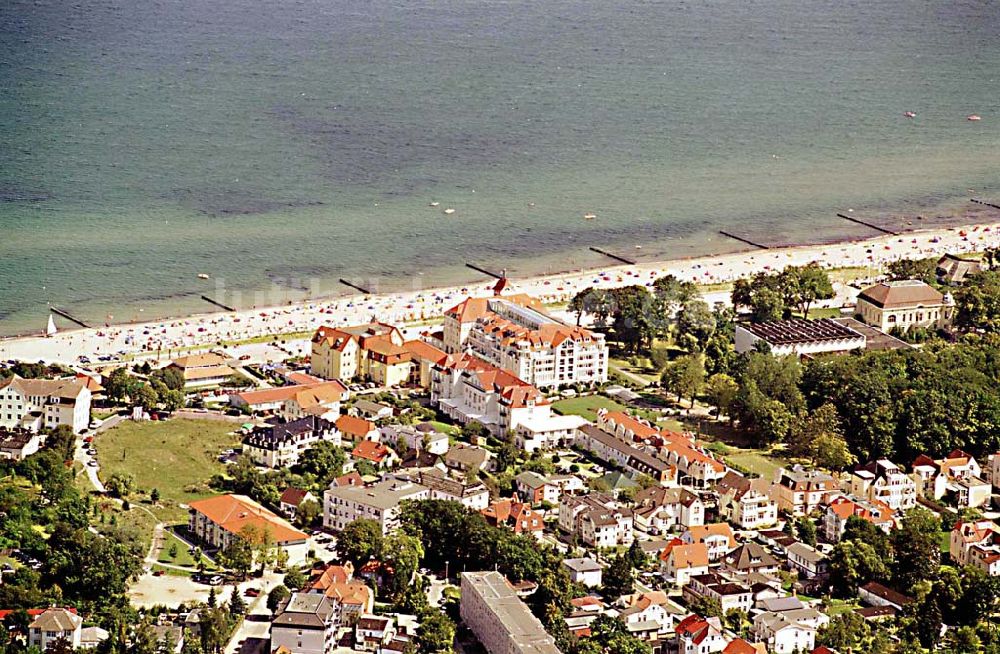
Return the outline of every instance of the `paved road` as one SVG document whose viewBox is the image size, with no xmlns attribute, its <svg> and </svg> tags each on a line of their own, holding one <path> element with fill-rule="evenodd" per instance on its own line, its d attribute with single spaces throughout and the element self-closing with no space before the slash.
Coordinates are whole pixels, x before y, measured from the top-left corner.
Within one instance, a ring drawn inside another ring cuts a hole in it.
<svg viewBox="0 0 1000 654">
<path fill-rule="evenodd" d="M 105 493 L 105 488 L 103 483 L 99 477 L 99 467 L 97 459 L 87 454 L 89 446 L 83 442 L 84 435 L 78 435 L 75 444 L 74 460 L 78 461 L 82 463 L 90 481 L 92 486 L 100 493 Z M 103 421 L 101 425 L 88 434 L 94 436 L 102 433 L 116 426 L 126 418 L 121 415 L 114 415 Z"/>
<path fill-rule="evenodd" d="M 266 603 L 268 593 L 283 580 L 283 575 L 272 571 L 265 573 L 263 578 L 254 580 L 237 588 L 237 592 L 244 592 L 247 587 L 253 587 L 261 590 L 261 594 L 256 598 L 244 598 L 249 600 L 247 615 L 224 649 L 224 654 L 235 654 L 243 641 L 253 638 L 267 640 L 269 636 L 271 611 L 267 608 Z M 230 595 L 226 595 L 227 601 Z"/>
</svg>

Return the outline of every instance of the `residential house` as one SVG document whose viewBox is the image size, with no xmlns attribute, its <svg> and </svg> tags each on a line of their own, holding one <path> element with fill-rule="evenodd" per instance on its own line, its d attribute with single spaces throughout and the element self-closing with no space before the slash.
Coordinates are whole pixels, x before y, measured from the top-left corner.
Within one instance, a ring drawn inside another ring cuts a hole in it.
<svg viewBox="0 0 1000 654">
<path fill-rule="evenodd" d="M 485 469 L 490 458 L 490 454 L 488 450 L 475 446 L 460 443 L 448 449 L 444 456 L 444 463 L 448 469 L 457 471 L 464 474 L 472 472 L 478 472 Z"/>
<path fill-rule="evenodd" d="M 751 643 L 741 638 L 735 638 L 727 644 L 725 648 L 722 650 L 722 654 L 767 654 L 766 644 L 760 643 Z M 809 654 L 819 654 L 814 652 Z M 832 652 L 828 654 L 836 654 Z"/>
<path fill-rule="evenodd" d="M 678 587 L 684 587 L 693 576 L 709 573 L 709 560 L 708 549 L 705 543 L 701 542 L 687 544 L 678 538 L 671 540 L 659 555 L 661 575 L 669 582 Z"/>
<path fill-rule="evenodd" d="M 249 529 L 254 529 L 261 533 L 268 533 L 276 546 L 284 548 L 293 562 L 304 558 L 308 535 L 293 527 L 285 520 L 246 496 L 226 494 L 189 502 L 189 531 L 201 542 L 211 548 L 223 550 Z"/>
<path fill-rule="evenodd" d="M 497 296 L 490 298 L 468 298 L 445 312 L 444 337 L 446 352 L 453 353 L 471 351 L 477 356 L 539 388 L 578 383 L 593 384 L 608 381 L 608 348 L 603 334 L 577 326 L 569 325 L 545 313 L 538 302 L 525 296 Z"/>
<path fill-rule="evenodd" d="M 432 371 L 435 366 L 443 364 L 448 359 L 448 354 L 434 345 L 422 340 L 411 340 L 403 343 L 403 347 L 409 354 L 412 363 L 410 385 L 429 390 L 432 382 Z"/>
<path fill-rule="evenodd" d="M 666 533 L 676 528 L 686 528 L 704 525 L 705 505 L 699 496 L 686 489 L 680 488 L 667 488 L 660 486 L 652 486 L 638 492 L 635 497 L 635 504 L 633 510 L 636 529 L 648 534 L 656 535 Z"/>
<path fill-rule="evenodd" d="M 707 548 L 710 561 L 717 561 L 738 546 L 730 525 L 726 523 L 713 523 L 711 524 L 690 527 L 681 535 L 681 540 L 686 543 L 704 543 Z"/>
<path fill-rule="evenodd" d="M 779 568 L 779 561 L 759 543 L 751 541 L 742 544 L 723 557 L 723 568 L 742 575 L 754 573 L 770 575 L 776 573 Z"/>
<path fill-rule="evenodd" d="M 459 503 L 473 511 L 482 511 L 488 507 L 490 500 L 490 494 L 485 484 L 477 480 L 472 481 L 453 479 L 444 472 L 436 468 L 431 468 L 412 473 L 396 474 L 397 479 L 406 477 L 427 488 L 430 492 L 428 499 L 454 501 Z"/>
<path fill-rule="evenodd" d="M 0 381 L 0 427 L 10 430 L 21 429 L 37 433 L 43 429 L 53 430 L 62 425 L 69 426 L 76 435 L 89 428 L 92 393 L 86 382 L 77 378 L 54 379 L 25 379 L 15 375 Z"/>
<path fill-rule="evenodd" d="M 570 578 L 573 583 L 579 583 L 588 587 L 600 587 L 602 580 L 602 574 L 603 568 L 597 561 L 589 557 L 583 558 L 575 558 L 563 559 L 562 564 L 569 573 Z"/>
<path fill-rule="evenodd" d="M 224 384 L 237 372 L 228 365 L 228 358 L 213 351 L 201 354 L 193 354 L 175 359 L 166 367 L 178 370 L 184 378 L 184 390 L 201 389 Z"/>
<path fill-rule="evenodd" d="M 73 649 L 81 648 L 81 635 L 83 619 L 73 611 L 67 608 L 54 607 L 46 609 L 35 616 L 28 626 L 28 645 L 44 652 L 58 641 L 63 640 Z"/>
<path fill-rule="evenodd" d="M 323 524 L 325 528 L 340 531 L 355 520 L 363 518 L 375 520 L 380 526 L 384 534 L 389 534 L 399 527 L 399 506 L 402 501 L 429 499 L 431 490 L 421 485 L 392 479 L 388 479 L 368 487 L 346 486 L 337 486 L 333 484 L 324 493 L 324 511 Z"/>
<path fill-rule="evenodd" d="M 268 425 L 256 427 L 243 438 L 243 451 L 254 464 L 271 468 L 291 467 L 298 463 L 302 454 L 320 441 L 327 441 L 340 446 L 340 434 L 333 423 L 312 415 L 288 422 L 275 421 Z"/>
<path fill-rule="evenodd" d="M 514 431 L 514 441 L 518 449 L 528 452 L 571 446 L 575 439 L 577 430 L 589 422 L 584 418 L 574 414 L 564 415 L 550 414 L 546 416 L 527 416 L 518 423 Z"/>
<path fill-rule="evenodd" d="M 778 472 L 776 481 L 771 488 L 771 496 L 777 503 L 779 510 L 788 512 L 797 517 L 808 515 L 818 509 L 820 505 L 828 501 L 832 494 L 839 492 L 839 487 L 835 479 L 827 473 L 813 470 L 804 470 L 800 466 L 796 466 L 790 470 L 782 469 Z"/>
<path fill-rule="evenodd" d="M 763 612 L 754 617 L 751 632 L 754 640 L 766 644 L 768 652 L 775 654 L 791 654 L 795 652 L 809 652 L 815 647 L 815 640 L 818 629 L 807 622 L 796 621 L 788 612 Z"/>
<path fill-rule="evenodd" d="M 355 626 L 355 643 L 360 650 L 365 651 L 381 652 L 383 648 L 392 641 L 395 634 L 395 626 L 394 619 L 389 616 L 381 616 L 370 614 L 359 616 Z"/>
<path fill-rule="evenodd" d="M 312 382 L 307 384 L 294 384 L 278 387 L 229 393 L 229 405 L 253 414 L 277 414 L 291 420 L 307 415 L 312 415 L 333 421 L 339 415 L 342 402 L 349 398 L 350 392 L 344 384 L 337 380 Z"/>
<path fill-rule="evenodd" d="M 903 280 L 883 282 L 865 289 L 858 295 L 855 312 L 860 320 L 885 332 L 895 329 L 902 331 L 906 331 L 912 328 L 943 329 L 951 324 L 954 311 L 954 302 L 950 295 L 945 295 L 924 282 L 917 280 Z"/>
<path fill-rule="evenodd" d="M 971 565 L 979 568 L 991 576 L 1000 576 L 1000 528 L 990 520 L 981 520 L 972 522 L 958 521 L 950 533 L 949 553 L 952 560 L 960 566 Z"/>
<path fill-rule="evenodd" d="M 539 474 L 531 471 L 523 471 L 514 478 L 514 482 L 517 493 L 531 504 L 538 504 L 545 502 L 552 504 L 557 504 L 561 494 L 559 486 L 552 483 L 546 478 Z"/>
<path fill-rule="evenodd" d="M 799 572 L 799 574 L 809 579 L 826 574 L 827 570 L 827 556 L 813 547 L 801 542 L 796 542 L 786 548 L 787 561 L 790 568 Z"/>
<path fill-rule="evenodd" d="M 480 512 L 491 526 L 503 526 L 512 529 L 515 534 L 530 534 L 540 538 L 544 529 L 543 515 L 532 510 L 528 504 L 509 499 L 502 499 L 493 502 Z"/>
<path fill-rule="evenodd" d="M 716 617 L 703 618 L 695 613 L 681 620 L 675 627 L 676 641 L 676 647 L 678 654 L 709 654 L 723 651 L 729 640 L 724 635 L 720 620 Z"/>
<path fill-rule="evenodd" d="M 753 604 L 753 594 L 750 587 L 733 581 L 717 573 L 712 572 L 704 574 L 692 576 L 688 584 L 683 587 L 683 595 L 688 602 L 701 598 L 711 599 L 719 601 L 723 615 L 732 610 L 739 610 L 749 614 Z"/>
<path fill-rule="evenodd" d="M 277 610 L 272 620 L 270 634 L 270 646 L 273 651 L 283 647 L 294 654 L 330 654 L 336 647 L 336 633 L 339 626 L 339 616 L 330 599 L 323 594 L 309 593 L 293 593 L 283 607 Z"/>
<path fill-rule="evenodd" d="M 676 480 L 677 470 L 675 466 L 651 453 L 633 446 L 614 435 L 594 425 L 587 424 L 578 428 L 575 442 L 576 446 L 591 452 L 599 459 L 625 469 L 633 476 L 646 475 L 661 483 Z"/>
<path fill-rule="evenodd" d="M 626 629 L 632 636 L 649 641 L 665 641 L 673 632 L 673 628 L 677 612 L 677 605 L 672 603 L 662 591 L 650 592 L 624 596 L 618 601 L 625 605 L 618 613 L 618 617 L 625 623 Z"/>
<path fill-rule="evenodd" d="M 886 504 L 877 500 L 872 501 L 851 499 L 840 495 L 829 502 L 825 511 L 822 529 L 825 538 L 831 542 L 838 542 L 843 534 L 848 520 L 851 516 L 855 516 L 872 524 L 888 534 L 895 523 L 895 512 Z"/>
<path fill-rule="evenodd" d="M 331 600 L 332 606 L 340 611 L 339 623 L 343 625 L 354 625 L 360 616 L 374 611 L 374 592 L 367 584 L 353 578 L 353 567 L 349 562 L 343 566 L 329 564 L 312 570 L 309 580 L 306 585 L 306 592 L 324 594 Z"/>
<path fill-rule="evenodd" d="M 622 508 L 612 497 L 598 493 L 591 493 L 583 496 L 564 495 L 560 498 L 559 509 L 559 526 L 563 531 L 577 535 L 583 544 L 594 547 L 611 547 L 623 544 L 632 544 L 634 523 L 631 509 Z"/>
<path fill-rule="evenodd" d="M 944 458 L 935 460 L 924 454 L 917 457 L 912 466 L 912 477 L 915 482 L 918 495 L 936 500 L 949 496 L 959 508 L 975 508 L 990 502 L 992 485 L 982 479 L 982 470 L 975 458 L 961 450 L 955 449 Z"/>
<path fill-rule="evenodd" d="M 389 425 L 379 428 L 380 434 L 379 441 L 394 446 L 398 443 L 405 443 L 406 449 L 412 449 L 430 453 L 436 455 L 445 455 L 449 448 L 449 440 L 447 435 L 436 431 L 430 424 L 424 423 L 416 426 L 406 425 Z"/>
<path fill-rule="evenodd" d="M 288 487 L 283 492 L 279 499 L 279 507 L 283 515 L 290 519 L 294 519 L 300 506 L 305 502 L 314 502 L 319 505 L 317 498 L 309 491 L 292 487 Z"/>
<path fill-rule="evenodd" d="M 719 516 L 742 529 L 757 530 L 774 525 L 777 521 L 778 511 L 778 504 L 769 494 L 770 484 L 763 478 L 749 479 L 734 471 L 729 471 L 715 486 L 719 497 L 718 508 Z"/>
<path fill-rule="evenodd" d="M 864 498 L 870 501 L 883 503 L 894 511 L 903 511 L 916 505 L 917 490 L 915 481 L 894 463 L 886 459 L 879 459 L 857 467 L 850 474 L 850 493 L 857 497 Z"/>
<path fill-rule="evenodd" d="M 0 459 L 19 461 L 39 451 L 43 441 L 42 436 L 38 433 L 19 428 L 10 429 L 5 427 L 0 427 Z"/>
<path fill-rule="evenodd" d="M 375 423 L 355 416 L 345 415 L 341 415 L 334 423 L 341 436 L 341 440 L 356 443 L 365 440 L 378 441 L 380 434 Z"/>
<path fill-rule="evenodd" d="M 914 599 L 908 596 L 893 590 L 877 582 L 869 582 L 859 587 L 858 591 L 858 595 L 861 601 L 871 606 L 890 607 L 900 612 L 906 605 L 914 603 Z"/>
<path fill-rule="evenodd" d="M 387 469 L 392 467 L 399 462 L 399 456 L 392 450 L 381 443 L 369 440 L 363 440 L 358 442 L 354 449 L 351 452 L 351 457 L 357 462 L 366 461 L 372 465 L 377 469 Z"/>
<path fill-rule="evenodd" d="M 394 412 L 392 407 L 387 405 L 378 403 L 362 398 L 355 401 L 351 409 L 351 414 L 373 421 L 377 421 L 383 419 L 392 417 Z"/>
</svg>

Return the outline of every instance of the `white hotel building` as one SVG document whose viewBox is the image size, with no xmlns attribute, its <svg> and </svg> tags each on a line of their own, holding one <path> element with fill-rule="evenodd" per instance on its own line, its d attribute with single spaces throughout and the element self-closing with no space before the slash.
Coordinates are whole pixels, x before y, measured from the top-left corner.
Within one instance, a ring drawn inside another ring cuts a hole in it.
<svg viewBox="0 0 1000 654">
<path fill-rule="evenodd" d="M 538 388 L 577 383 L 587 384 L 605 382 L 608 377 L 608 348 L 603 335 L 577 326 L 568 325 L 542 312 L 540 303 L 527 296 L 497 297 L 490 298 L 469 298 L 445 313 L 444 339 L 445 351 L 451 353 L 470 352 Z"/>
</svg>

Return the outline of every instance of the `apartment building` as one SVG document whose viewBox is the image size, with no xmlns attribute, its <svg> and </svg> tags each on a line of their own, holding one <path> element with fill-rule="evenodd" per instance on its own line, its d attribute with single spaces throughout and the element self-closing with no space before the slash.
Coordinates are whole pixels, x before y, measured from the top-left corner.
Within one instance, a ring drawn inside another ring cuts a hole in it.
<svg viewBox="0 0 1000 654">
<path fill-rule="evenodd" d="M 310 370 L 314 375 L 326 379 L 351 380 L 357 378 L 367 379 L 384 386 L 398 386 L 407 383 L 410 379 L 413 366 L 411 352 L 404 345 L 404 339 L 399 329 L 386 323 L 374 321 L 367 324 L 340 328 L 325 326 L 318 328 L 311 340 Z"/>
<path fill-rule="evenodd" d="M 421 500 L 430 498 L 431 492 L 429 488 L 415 483 L 393 479 L 389 479 L 368 487 L 348 486 L 331 486 L 324 494 L 324 504 L 323 524 L 325 528 L 340 531 L 355 520 L 363 518 L 375 520 L 385 534 L 395 531 L 399 525 L 399 504 L 405 500 Z"/>
<path fill-rule="evenodd" d="M 678 488 L 667 488 L 660 486 L 652 486 L 638 492 L 635 497 L 634 516 L 635 528 L 648 534 L 662 534 L 679 527 L 687 528 L 704 524 L 705 512 L 705 504 L 697 495 L 686 489 Z"/>
<path fill-rule="evenodd" d="M 469 627 L 489 654 L 560 654 L 553 639 L 545 630 L 541 623 L 518 597 L 505 578 L 497 572 L 462 572 L 460 613 L 462 622 Z"/>
<path fill-rule="evenodd" d="M 922 454 L 913 463 L 911 476 L 916 484 L 916 490 L 918 495 L 938 500 L 948 494 L 960 508 L 974 508 L 989 503 L 993 486 L 982 478 L 982 469 L 974 457 L 964 451 L 956 449 L 943 458 L 936 460 Z"/>
<path fill-rule="evenodd" d="M 771 486 L 771 496 L 777 503 L 779 510 L 788 512 L 797 517 L 811 514 L 839 490 L 836 480 L 827 473 L 813 470 L 805 470 L 798 466 L 790 470 L 782 469 L 778 471 L 776 483 Z"/>
<path fill-rule="evenodd" d="M 562 531 L 577 535 L 584 544 L 594 547 L 613 547 L 617 545 L 630 544 L 634 538 L 634 518 L 631 510 L 620 506 L 611 496 L 599 493 L 591 493 L 583 496 L 563 495 L 559 501 L 559 512 L 558 525 Z"/>
<path fill-rule="evenodd" d="M 25 379 L 15 375 L 0 382 L 0 427 L 11 429 L 19 428 L 36 433 L 43 429 L 54 429 L 63 425 L 69 426 L 76 435 L 89 427 L 92 393 L 86 381 L 75 378 L 53 379 Z"/>
<path fill-rule="evenodd" d="M 952 560 L 959 565 L 971 565 L 979 568 L 991 576 L 1000 576 L 1000 530 L 995 523 L 989 520 L 980 520 L 973 522 L 958 522 L 950 532 L 949 553 Z"/>
<path fill-rule="evenodd" d="M 677 467 L 647 451 L 634 446 L 594 425 L 586 424 L 577 429 L 575 442 L 577 446 L 589 451 L 601 460 L 612 463 L 625 470 L 632 476 L 647 475 L 661 483 L 674 483 L 677 478 Z"/>
<path fill-rule="evenodd" d="M 490 495 L 486 485 L 479 481 L 469 482 L 448 477 L 446 473 L 436 468 L 430 468 L 413 473 L 398 473 L 394 476 L 399 479 L 408 479 L 428 489 L 429 493 L 428 499 L 437 499 L 457 502 L 474 511 L 480 511 L 486 508 L 490 502 Z"/>
<path fill-rule="evenodd" d="M 852 515 L 871 523 L 888 534 L 895 523 L 895 513 L 892 508 L 883 502 L 857 499 L 840 496 L 830 501 L 826 509 L 822 526 L 823 534 L 829 542 L 838 542 L 843 534 L 848 520 Z"/>
<path fill-rule="evenodd" d="M 445 313 L 444 337 L 445 351 L 451 353 L 470 352 L 539 388 L 578 383 L 589 384 L 607 382 L 608 348 L 603 335 L 577 326 L 569 325 L 544 313 L 538 302 L 526 296 L 495 297 L 489 298 L 468 298 Z"/>
<path fill-rule="evenodd" d="M 81 648 L 83 619 L 72 609 L 57 607 L 52 607 L 44 610 L 33 619 L 28 626 L 28 645 L 44 652 L 60 640 L 64 640 L 74 649 Z"/>
<path fill-rule="evenodd" d="M 732 470 L 715 486 L 719 497 L 718 508 L 719 516 L 742 529 L 756 530 L 774 525 L 777 521 L 778 513 L 778 504 L 768 493 L 770 483 L 763 478 L 749 479 Z"/>
<path fill-rule="evenodd" d="M 297 464 L 302 454 L 320 441 L 328 441 L 340 446 L 341 441 L 339 432 L 333 423 L 321 418 L 310 416 L 287 422 L 276 422 L 255 428 L 243 438 L 243 451 L 254 464 L 271 468 L 289 467 Z"/>
<path fill-rule="evenodd" d="M 526 420 L 541 421 L 558 417 L 552 416 L 550 404 L 538 389 L 507 371 L 472 355 L 462 355 L 434 368 L 432 372 L 431 398 L 446 415 L 463 424 L 476 421 L 484 425 L 496 436 L 504 436 Z"/>
<path fill-rule="evenodd" d="M 883 503 L 895 511 L 905 510 L 916 505 L 917 490 L 915 481 L 896 464 L 886 459 L 880 459 L 857 467 L 850 473 L 850 491 L 852 495 L 872 501 Z"/>
<path fill-rule="evenodd" d="M 260 533 L 268 533 L 276 546 L 288 549 L 291 555 L 293 547 L 298 555 L 304 554 L 301 550 L 307 540 L 308 535 L 294 528 L 285 520 L 246 496 L 238 495 L 221 495 L 189 502 L 189 529 L 199 540 L 210 548 L 224 549 L 230 545 L 235 538 L 242 537 L 250 528 Z"/>
<path fill-rule="evenodd" d="M 337 646 L 336 632 L 340 625 L 340 615 L 335 606 L 335 602 L 324 594 L 314 593 L 293 593 L 283 608 L 279 608 L 271 623 L 271 651 L 281 651 L 282 646 L 293 654 L 330 654 Z"/>
</svg>

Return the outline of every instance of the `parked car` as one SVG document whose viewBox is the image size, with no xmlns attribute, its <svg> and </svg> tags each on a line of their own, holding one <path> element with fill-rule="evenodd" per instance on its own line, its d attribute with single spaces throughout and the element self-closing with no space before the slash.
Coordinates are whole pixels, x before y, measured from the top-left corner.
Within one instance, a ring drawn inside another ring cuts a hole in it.
<svg viewBox="0 0 1000 654">
<path fill-rule="evenodd" d="M 253 598 L 259 597 L 261 593 L 260 589 L 254 588 L 252 587 L 245 590 L 245 595 L 249 597 L 255 597 Z"/>
</svg>

